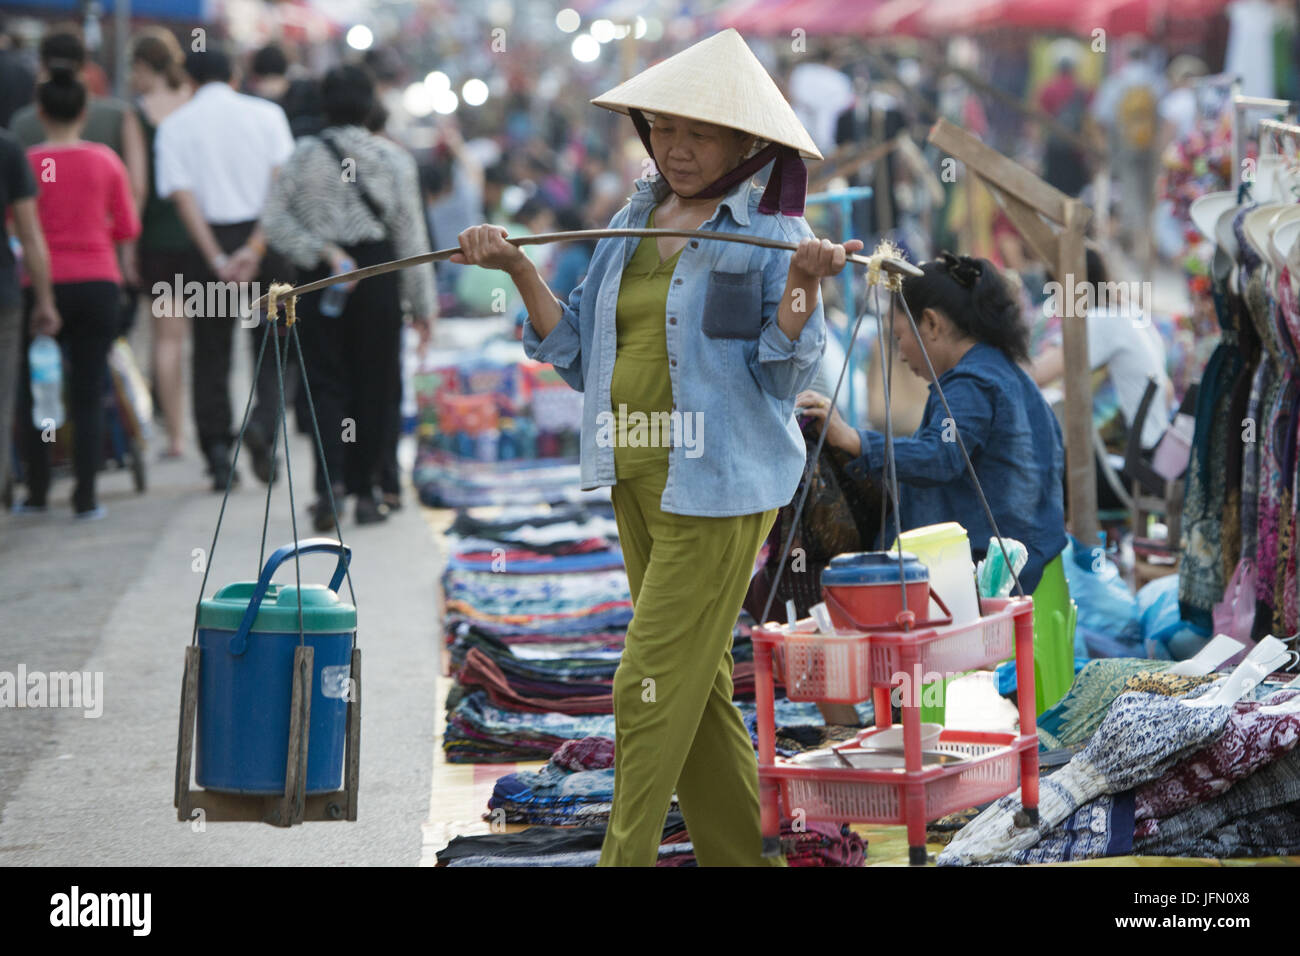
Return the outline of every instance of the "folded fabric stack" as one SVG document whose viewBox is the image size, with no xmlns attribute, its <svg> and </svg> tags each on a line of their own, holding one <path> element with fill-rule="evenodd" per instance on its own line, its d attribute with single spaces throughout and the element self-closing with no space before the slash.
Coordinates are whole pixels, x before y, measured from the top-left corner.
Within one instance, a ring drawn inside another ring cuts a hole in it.
<svg viewBox="0 0 1300 956">
<path fill-rule="evenodd" d="M 1039 823 L 1031 825 L 1016 794 L 1000 799 L 960 830 L 938 858 L 939 865 L 1022 864 L 1130 855 L 1190 856 L 1219 858 L 1300 854 L 1300 757 L 1294 751 L 1300 736 L 1300 690 L 1265 682 L 1234 705 L 1188 706 L 1187 701 L 1215 691 L 1219 684 L 1158 672 L 1124 673 L 1120 662 L 1107 662 L 1114 670 L 1102 680 L 1098 671 L 1084 693 L 1067 695 L 1071 712 L 1057 739 L 1067 744 L 1091 726 L 1084 745 L 1067 764 L 1041 781 Z M 1084 699 L 1105 708 L 1095 726 Z"/>
<path fill-rule="evenodd" d="M 446 537 L 448 559 L 442 582 L 445 603 L 444 624 L 455 680 L 447 701 L 449 716 L 444 745 L 449 760 L 459 762 L 546 759 L 565 740 L 592 732 L 590 722 L 564 719 L 612 714 L 612 683 L 633 612 L 614 519 L 607 504 L 569 505 L 514 508 L 491 516 L 462 510 Z M 754 667 L 749 625 L 743 619 L 737 623 L 733 641 L 735 698 L 753 699 Z M 552 715 L 556 720 L 531 720 L 533 715 Z"/>
<path fill-rule="evenodd" d="M 607 823 L 602 821 L 574 826 L 532 826 L 518 832 L 456 837 L 437 856 L 439 866 L 542 867 L 591 867 L 598 863 Z M 867 842 L 845 825 L 812 823 L 795 830 L 791 821 L 782 819 L 782 849 L 790 867 L 862 867 L 867 855 Z M 681 813 L 675 809 L 668 812 L 656 865 L 662 867 L 699 865 Z"/>
<path fill-rule="evenodd" d="M 437 856 L 439 866 L 596 866 L 607 826 L 603 821 L 595 824 L 562 827 L 533 826 L 517 832 L 455 837 Z M 689 857 L 692 864 L 691 844 L 680 839 L 685 833 L 684 820 L 678 811 L 670 811 L 665 822 L 659 864 L 677 857 Z"/>
</svg>

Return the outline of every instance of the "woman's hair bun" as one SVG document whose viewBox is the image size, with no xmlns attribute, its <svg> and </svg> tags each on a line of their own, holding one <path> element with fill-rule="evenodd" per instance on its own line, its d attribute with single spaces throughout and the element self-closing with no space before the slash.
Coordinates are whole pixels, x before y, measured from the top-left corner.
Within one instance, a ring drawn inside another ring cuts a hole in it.
<svg viewBox="0 0 1300 956">
<path fill-rule="evenodd" d="M 1002 274 L 992 262 L 966 255 L 958 256 L 946 251 L 934 259 L 921 265 L 923 275 L 906 278 L 903 283 L 903 296 L 909 310 L 918 318 L 925 309 L 932 308 L 943 314 L 962 335 L 998 348 L 1015 362 L 1028 361 L 1029 333 L 1018 304 Z"/>
<path fill-rule="evenodd" d="M 957 256 L 945 250 L 938 257 L 947 270 L 950 276 L 964 288 L 973 290 L 984 272 L 982 261 L 968 255 Z"/>
<path fill-rule="evenodd" d="M 50 81 L 62 84 L 76 82 L 82 65 L 74 60 L 62 58 L 53 58 L 48 60 L 44 64 L 49 75 Z"/>
</svg>

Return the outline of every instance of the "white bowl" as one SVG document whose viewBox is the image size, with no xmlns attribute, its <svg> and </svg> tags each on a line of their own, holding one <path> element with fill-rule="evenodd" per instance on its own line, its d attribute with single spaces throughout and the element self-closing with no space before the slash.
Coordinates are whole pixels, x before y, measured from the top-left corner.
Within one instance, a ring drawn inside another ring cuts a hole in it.
<svg viewBox="0 0 1300 956">
<path fill-rule="evenodd" d="M 902 725 L 896 725 L 883 730 L 874 731 L 858 736 L 857 745 L 862 748 L 903 751 L 904 744 Z M 921 724 L 921 740 L 922 750 L 934 750 L 938 745 L 939 737 L 943 730 L 943 724 L 925 722 Z"/>
</svg>

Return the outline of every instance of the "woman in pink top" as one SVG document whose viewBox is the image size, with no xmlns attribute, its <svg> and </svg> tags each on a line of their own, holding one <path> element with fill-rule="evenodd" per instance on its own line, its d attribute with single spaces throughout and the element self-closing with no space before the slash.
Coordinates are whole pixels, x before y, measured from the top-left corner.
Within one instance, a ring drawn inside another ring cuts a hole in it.
<svg viewBox="0 0 1300 956">
<path fill-rule="evenodd" d="M 103 443 L 103 396 L 107 371 L 106 356 L 118 330 L 119 286 L 122 280 L 117 249 L 135 239 L 141 228 L 123 163 L 108 147 L 79 139 L 86 112 L 87 90 L 71 70 L 51 68 L 49 80 L 38 87 L 38 114 L 47 139 L 27 151 L 38 188 L 37 210 L 49 249 L 51 278 L 62 327 L 56 333 L 64 352 L 70 411 L 74 432 L 73 458 L 76 481 L 72 504 L 77 518 L 91 519 L 103 516 L 95 497 L 95 479 Z M 50 446 L 43 431 L 32 426 L 30 388 L 20 388 L 20 418 L 25 440 L 27 500 L 18 511 L 45 511 L 50 481 Z M 24 350 L 22 384 L 30 380 L 26 346 Z"/>
</svg>

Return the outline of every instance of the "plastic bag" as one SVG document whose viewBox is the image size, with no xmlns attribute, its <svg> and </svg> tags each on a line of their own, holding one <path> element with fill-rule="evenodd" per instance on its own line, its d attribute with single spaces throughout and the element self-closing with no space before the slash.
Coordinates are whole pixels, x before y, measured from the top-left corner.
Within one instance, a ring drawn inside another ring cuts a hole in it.
<svg viewBox="0 0 1300 956">
<path fill-rule="evenodd" d="M 107 364 L 116 394 L 123 423 L 129 434 L 143 442 L 147 442 L 151 434 L 153 414 L 152 393 L 137 366 L 128 341 L 124 338 L 119 338 L 112 344 L 107 357 Z"/>
<path fill-rule="evenodd" d="M 1154 579 L 1138 591 L 1136 598 L 1143 641 L 1147 657 L 1164 660 L 1182 660 L 1195 655 L 1205 644 L 1210 636 L 1208 631 L 1182 620 L 1178 600 L 1179 578 L 1176 574 Z"/>
<path fill-rule="evenodd" d="M 1073 536 L 1069 536 L 1063 559 L 1070 595 L 1078 607 L 1077 628 L 1091 657 L 1144 657 L 1137 601 L 1121 577 L 1117 568 L 1107 559 L 1102 548 L 1085 549 Z"/>
<path fill-rule="evenodd" d="M 990 538 L 986 550 L 986 558 L 977 564 L 977 578 L 980 597 L 999 598 L 1009 597 L 1014 587 L 1013 570 L 1017 576 L 1022 571 L 1028 559 L 1028 551 L 1024 544 L 1017 540 L 1004 537 L 1000 547 L 997 538 Z M 1011 567 L 1009 570 L 1003 554 L 1004 547 L 1011 561 Z"/>
</svg>

